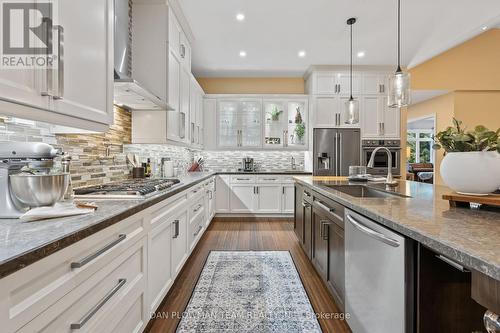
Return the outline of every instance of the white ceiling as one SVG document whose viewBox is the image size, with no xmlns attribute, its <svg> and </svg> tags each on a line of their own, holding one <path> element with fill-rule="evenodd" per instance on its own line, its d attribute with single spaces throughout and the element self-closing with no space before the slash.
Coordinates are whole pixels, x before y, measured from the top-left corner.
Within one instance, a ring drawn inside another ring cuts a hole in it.
<svg viewBox="0 0 500 333">
<path fill-rule="evenodd" d="M 362 59 L 354 58 L 355 64 L 372 65 L 390 65 L 396 63 L 396 0 L 180 0 L 180 4 L 194 34 L 193 57 L 193 69 L 196 76 L 285 76 L 302 75 L 310 65 L 349 64 L 349 31 L 345 22 L 351 16 L 359 19 L 354 26 L 354 51 L 366 51 L 366 56 Z M 497 26 L 500 21 L 500 0 L 402 0 L 403 64 L 412 67 L 480 33 L 483 26 Z M 240 11 L 246 15 L 245 22 L 238 22 L 235 17 Z M 304 49 L 307 53 L 306 58 L 298 58 L 297 52 Z M 238 55 L 242 49 L 248 54 L 244 59 Z"/>
</svg>

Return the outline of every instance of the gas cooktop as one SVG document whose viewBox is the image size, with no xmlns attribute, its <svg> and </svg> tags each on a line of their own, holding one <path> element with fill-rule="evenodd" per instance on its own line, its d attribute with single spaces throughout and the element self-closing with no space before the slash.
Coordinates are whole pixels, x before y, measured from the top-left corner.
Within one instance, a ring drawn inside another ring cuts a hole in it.
<svg viewBox="0 0 500 333">
<path fill-rule="evenodd" d="M 180 184 L 180 180 L 173 178 L 166 179 L 136 179 L 128 180 L 106 184 L 75 189 L 75 198 L 100 199 L 138 199 L 150 197 L 160 191 L 168 189 Z"/>
</svg>

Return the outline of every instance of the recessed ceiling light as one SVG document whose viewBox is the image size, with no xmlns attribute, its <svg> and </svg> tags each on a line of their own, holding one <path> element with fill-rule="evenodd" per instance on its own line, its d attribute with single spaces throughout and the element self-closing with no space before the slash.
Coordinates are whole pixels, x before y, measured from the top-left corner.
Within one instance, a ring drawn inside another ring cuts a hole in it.
<svg viewBox="0 0 500 333">
<path fill-rule="evenodd" d="M 244 21 L 245 17 L 246 16 L 242 13 L 238 13 L 236 16 L 236 19 L 239 21 Z"/>
<path fill-rule="evenodd" d="M 489 28 L 487 26 L 483 26 L 482 29 L 484 31 L 485 31 Z"/>
<path fill-rule="evenodd" d="M 357 57 L 359 58 L 363 58 L 365 56 L 365 52 L 364 51 L 360 51 L 357 53 Z"/>
<path fill-rule="evenodd" d="M 246 51 L 240 51 L 239 54 L 240 57 L 246 57 L 247 55 Z"/>
<path fill-rule="evenodd" d="M 298 56 L 301 58 L 304 58 L 306 56 L 306 52 L 303 50 L 302 50 L 298 52 Z"/>
</svg>

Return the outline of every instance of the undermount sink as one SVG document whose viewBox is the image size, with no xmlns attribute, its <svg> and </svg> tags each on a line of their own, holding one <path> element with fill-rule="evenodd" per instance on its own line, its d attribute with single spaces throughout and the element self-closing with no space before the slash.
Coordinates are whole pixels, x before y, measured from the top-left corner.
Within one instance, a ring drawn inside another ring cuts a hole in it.
<svg viewBox="0 0 500 333">
<path fill-rule="evenodd" d="M 407 197 L 403 195 L 398 193 L 390 193 L 385 191 L 372 188 L 367 186 L 361 185 L 324 185 L 329 188 L 349 195 L 354 197 L 365 198 L 377 198 L 400 197 Z"/>
</svg>

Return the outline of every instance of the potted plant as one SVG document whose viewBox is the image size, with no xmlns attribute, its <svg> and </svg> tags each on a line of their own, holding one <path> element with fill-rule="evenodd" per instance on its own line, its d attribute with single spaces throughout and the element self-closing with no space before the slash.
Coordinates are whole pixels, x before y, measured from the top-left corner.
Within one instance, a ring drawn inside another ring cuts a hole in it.
<svg viewBox="0 0 500 333">
<path fill-rule="evenodd" d="M 300 110 L 300 107 L 298 107 L 296 108 L 295 123 L 297 124 L 301 124 L 303 122 Z"/>
<path fill-rule="evenodd" d="M 270 113 L 272 122 L 273 121 L 278 121 L 279 119 L 280 114 L 284 111 L 280 110 L 279 110 L 277 106 L 273 106 L 273 108 L 271 112 Z"/>
<path fill-rule="evenodd" d="M 441 176 L 446 185 L 459 193 L 473 195 L 486 195 L 500 188 L 500 129 L 492 131 L 481 125 L 475 127 L 474 130 L 467 130 L 462 126 L 462 122 L 453 118 L 453 127 L 449 127 L 437 134 L 434 138 L 434 149 L 439 149 L 443 148 L 445 151 L 445 156 L 441 164 L 440 171 Z"/>
<path fill-rule="evenodd" d="M 295 127 L 295 133 L 298 140 L 298 143 L 303 143 L 303 139 L 305 134 L 305 124 L 303 123 L 297 123 Z"/>
</svg>

